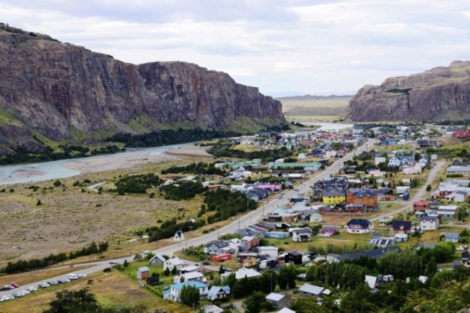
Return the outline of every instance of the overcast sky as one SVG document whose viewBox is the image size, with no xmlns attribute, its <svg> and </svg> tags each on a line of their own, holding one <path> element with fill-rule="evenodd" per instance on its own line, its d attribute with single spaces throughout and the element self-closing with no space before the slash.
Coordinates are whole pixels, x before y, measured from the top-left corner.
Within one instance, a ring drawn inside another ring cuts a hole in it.
<svg viewBox="0 0 470 313">
<path fill-rule="evenodd" d="M 115 59 L 137 64 L 155 61 L 183 61 L 195 63 L 207 68 L 227 72 L 238 82 L 260 88 L 261 92 L 277 96 L 291 92 L 302 94 L 352 94 L 365 84 L 379 84 L 388 77 L 420 72 L 438 66 L 447 66 L 452 60 L 468 60 L 470 55 L 470 0 L 346 0 L 342 1 L 302 0 L 48 0 L 35 1 L 27 0 L 0 1 L 1 22 L 30 31 L 45 33 L 61 41 L 80 45 L 92 50 L 113 55 Z"/>
</svg>

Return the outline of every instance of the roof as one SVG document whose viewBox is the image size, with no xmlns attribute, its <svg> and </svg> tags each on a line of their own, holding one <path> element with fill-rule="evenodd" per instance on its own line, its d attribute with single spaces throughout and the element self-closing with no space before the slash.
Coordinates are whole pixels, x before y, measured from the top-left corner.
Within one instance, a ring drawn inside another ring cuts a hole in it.
<svg viewBox="0 0 470 313">
<path fill-rule="evenodd" d="M 187 281 L 191 279 L 202 277 L 205 276 L 202 273 L 198 272 L 190 272 L 182 275 L 185 279 Z"/>
<path fill-rule="evenodd" d="M 312 232 L 312 230 L 310 228 L 306 227 L 307 228 L 302 228 L 293 230 L 293 232 L 295 232 L 297 234 L 311 234 Z"/>
<path fill-rule="evenodd" d="M 369 228 L 371 223 L 368 220 L 364 219 L 351 219 L 347 224 L 347 226 L 355 225 L 359 225 L 364 228 Z"/>
<path fill-rule="evenodd" d="M 431 222 L 429 221 L 436 222 L 438 219 L 438 217 L 434 216 L 423 216 L 420 218 L 420 222 Z"/>
<path fill-rule="evenodd" d="M 183 287 L 188 286 L 199 288 L 202 288 L 207 287 L 207 284 L 197 281 L 189 281 L 187 282 L 180 283 L 172 285 L 171 284 L 171 288 L 178 289 L 176 290 L 181 290 Z"/>
<path fill-rule="evenodd" d="M 209 304 L 211 305 L 206 305 L 202 307 L 202 310 L 205 312 L 215 313 L 216 312 L 223 312 L 223 310 L 217 306 L 213 304 Z"/>
<path fill-rule="evenodd" d="M 141 272 L 150 271 L 148 267 L 142 267 L 138 268 L 138 271 Z"/>
<path fill-rule="evenodd" d="M 208 247 L 212 245 L 214 245 L 219 248 L 222 248 L 228 246 L 228 243 L 224 240 L 215 240 L 208 242 L 206 245 L 206 247 Z"/>
<path fill-rule="evenodd" d="M 153 260 L 157 259 L 163 262 L 167 261 L 166 260 L 161 254 L 157 254 L 149 260 L 150 264 Z"/>
<path fill-rule="evenodd" d="M 267 297 L 266 295 L 266 300 L 279 301 L 286 296 L 284 296 L 284 295 L 276 293 L 270 293 Z"/>
<path fill-rule="evenodd" d="M 262 274 L 253 269 L 241 268 L 235 272 L 236 279 L 241 279 L 247 277 L 247 278 L 259 276 Z"/>
<path fill-rule="evenodd" d="M 279 311 L 276 313 L 296 313 L 296 312 L 288 308 L 284 308 Z"/>
<path fill-rule="evenodd" d="M 226 293 L 230 293 L 230 287 L 228 286 L 212 286 L 209 291 L 208 294 L 208 296 L 214 295 L 214 296 L 218 294 L 221 290 L 225 292 Z"/>
<path fill-rule="evenodd" d="M 454 239 L 458 240 L 460 236 L 460 234 L 458 233 L 446 233 L 445 235 L 445 239 Z"/>
<path fill-rule="evenodd" d="M 393 221 L 392 223 L 393 229 L 398 229 L 402 227 L 402 226 L 406 229 L 411 229 L 412 224 L 411 221 Z"/>
<path fill-rule="evenodd" d="M 323 291 L 325 288 L 305 283 L 304 285 L 299 288 L 299 291 L 312 294 L 315 295 L 320 295 Z"/>
<path fill-rule="evenodd" d="M 341 255 L 337 258 L 339 261 L 347 259 L 356 259 L 362 257 L 360 256 L 364 256 L 376 259 L 380 257 L 388 252 L 397 250 L 401 250 L 395 246 L 391 246 L 393 247 L 381 248 L 383 249 L 378 249 L 367 251 L 358 252 L 350 254 L 345 254 Z"/>
</svg>

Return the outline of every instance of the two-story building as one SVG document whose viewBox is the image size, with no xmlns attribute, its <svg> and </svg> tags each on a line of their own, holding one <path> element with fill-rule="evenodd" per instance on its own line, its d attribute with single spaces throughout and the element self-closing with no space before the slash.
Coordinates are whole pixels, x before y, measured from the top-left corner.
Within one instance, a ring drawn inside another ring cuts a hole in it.
<svg viewBox="0 0 470 313">
<path fill-rule="evenodd" d="M 438 217 L 434 216 L 422 216 L 420 219 L 420 227 L 421 231 L 433 231 L 439 229 L 439 221 Z"/>
<path fill-rule="evenodd" d="M 312 232 L 311 228 L 307 227 L 303 228 L 295 229 L 292 231 L 292 240 L 296 242 L 304 242 L 311 241 Z"/>
<path fill-rule="evenodd" d="M 179 302 L 181 301 L 180 297 L 182 289 L 185 287 L 194 287 L 198 289 L 199 290 L 200 298 L 204 300 L 207 296 L 208 292 L 208 286 L 204 283 L 197 281 L 188 281 L 190 282 L 186 282 L 175 284 L 170 286 L 170 289 L 165 290 L 163 293 L 163 298 L 170 301 L 175 302 Z"/>
<path fill-rule="evenodd" d="M 348 233 L 357 234 L 365 234 L 369 233 L 373 231 L 373 224 L 369 221 L 365 219 L 352 219 L 347 223 L 346 228 L 346 229 Z"/>
</svg>

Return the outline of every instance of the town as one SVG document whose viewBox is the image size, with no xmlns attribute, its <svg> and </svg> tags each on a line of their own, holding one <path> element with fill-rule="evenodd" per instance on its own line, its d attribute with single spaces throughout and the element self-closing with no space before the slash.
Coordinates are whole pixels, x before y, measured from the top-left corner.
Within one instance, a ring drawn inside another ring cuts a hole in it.
<svg viewBox="0 0 470 313">
<path fill-rule="evenodd" d="M 159 227 L 149 226 L 138 229 L 125 241 L 128 246 L 137 245 L 143 240 L 153 247 L 130 256 L 110 253 L 107 243 L 90 250 L 89 255 L 103 255 L 103 260 L 83 263 L 78 255 L 66 273 L 19 285 L 17 281 L 7 282 L 0 292 L 1 305 L 30 305 L 37 293 L 63 292 L 65 286 L 73 286 L 74 291 L 88 286 L 99 295 L 99 282 L 110 275 L 117 275 L 155 299 L 152 303 L 155 312 L 298 312 L 363 312 L 396 311 L 418 305 L 400 291 L 413 292 L 420 299 L 423 313 L 432 297 L 425 290 L 444 288 L 452 281 L 455 289 L 468 278 L 470 265 L 469 240 L 470 161 L 464 144 L 470 137 L 464 128 L 417 123 L 404 124 L 357 124 L 349 128 L 323 130 L 300 127 L 292 132 L 266 131 L 254 135 L 213 140 L 201 143 L 214 158 L 199 159 L 165 168 L 159 172 L 124 177 L 101 185 L 94 193 L 96 197 L 109 193 L 144 195 L 174 201 L 190 201 L 201 198 L 201 204 L 191 215 L 162 221 Z M 5 264 L 1 281 L 13 280 L 18 273 L 44 268 L 35 262 Z M 62 262 L 51 258 L 46 266 L 60 266 Z"/>
</svg>

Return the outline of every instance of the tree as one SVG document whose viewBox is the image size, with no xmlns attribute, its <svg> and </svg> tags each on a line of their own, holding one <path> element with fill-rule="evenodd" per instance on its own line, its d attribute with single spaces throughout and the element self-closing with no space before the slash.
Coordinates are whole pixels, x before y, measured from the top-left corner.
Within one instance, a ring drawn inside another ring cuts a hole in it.
<svg viewBox="0 0 470 313">
<path fill-rule="evenodd" d="M 258 291 L 249 296 L 245 302 L 245 307 L 246 305 L 245 313 L 260 313 L 261 311 L 261 306 L 264 301 L 265 303 L 265 297 L 263 293 L 259 291 Z"/>
<path fill-rule="evenodd" d="M 222 265 L 220 265 L 219 272 L 218 270 L 219 275 L 223 274 L 225 271 Z"/>
<path fill-rule="evenodd" d="M 123 265 L 126 269 L 129 265 L 129 264 L 126 258 L 123 263 Z"/>
<path fill-rule="evenodd" d="M 168 267 L 164 270 L 164 275 L 167 276 L 171 275 L 170 274 L 170 271 Z"/>
<path fill-rule="evenodd" d="M 38 200 L 36 204 L 38 206 L 42 205 L 42 204 L 41 200 Z"/>
<path fill-rule="evenodd" d="M 280 288 L 284 290 L 288 288 L 287 287 L 291 288 L 295 288 L 296 285 L 295 280 L 297 275 L 295 265 L 291 264 L 289 264 L 289 265 L 281 267 L 280 272 L 279 270 L 279 275 L 278 279 Z"/>
<path fill-rule="evenodd" d="M 177 269 L 175 265 L 171 271 L 171 274 L 174 275 L 178 274 L 177 273 Z"/>
<path fill-rule="evenodd" d="M 61 184 L 60 180 L 56 180 L 56 182 L 55 180 L 53 184 L 56 188 L 57 187 L 61 186 Z"/>
<path fill-rule="evenodd" d="M 200 295 L 198 288 L 190 286 L 184 286 L 181 291 L 180 296 L 181 302 L 184 304 L 194 308 L 195 306 L 199 305 Z"/>
<path fill-rule="evenodd" d="M 429 183 L 426 188 L 426 191 L 430 192 L 432 189 L 432 187 Z"/>
<path fill-rule="evenodd" d="M 90 293 L 88 288 L 84 288 L 77 291 L 70 291 L 66 290 L 56 293 L 56 299 L 49 303 L 50 307 L 45 313 L 76 313 L 80 312 L 84 313 L 93 312 L 97 312 L 100 308 L 94 295 Z"/>
</svg>

